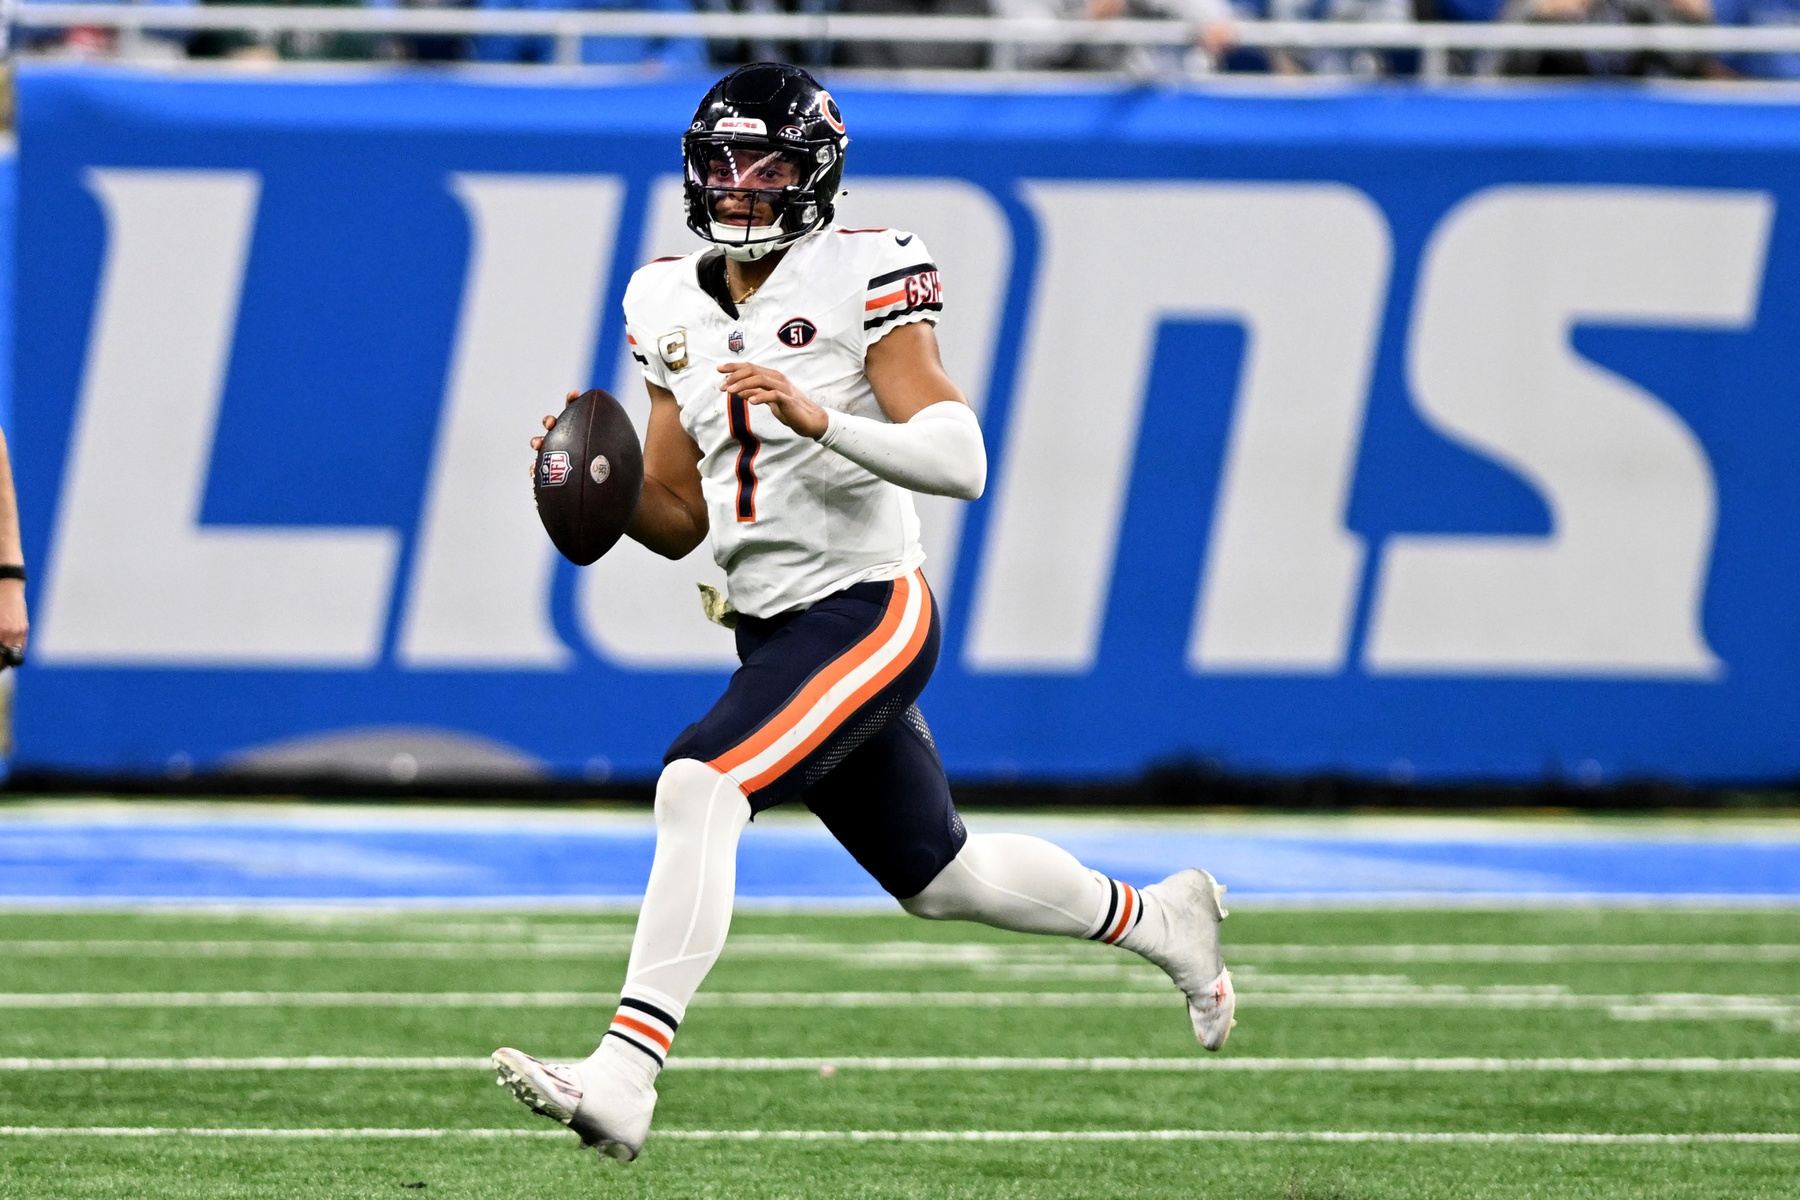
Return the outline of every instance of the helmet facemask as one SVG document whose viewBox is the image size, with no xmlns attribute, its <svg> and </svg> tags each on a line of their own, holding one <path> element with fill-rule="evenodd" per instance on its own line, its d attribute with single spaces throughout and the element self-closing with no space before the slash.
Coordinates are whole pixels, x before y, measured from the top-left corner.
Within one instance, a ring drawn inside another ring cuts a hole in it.
<svg viewBox="0 0 1800 1200">
<path fill-rule="evenodd" d="M 720 246 L 726 255 L 740 261 L 753 261 L 790 246 L 829 221 L 832 214 L 828 204 L 821 213 L 820 186 L 842 163 L 837 150 L 829 145 L 784 144 L 768 138 L 715 132 L 692 132 L 683 140 L 689 225 L 699 235 Z"/>
</svg>

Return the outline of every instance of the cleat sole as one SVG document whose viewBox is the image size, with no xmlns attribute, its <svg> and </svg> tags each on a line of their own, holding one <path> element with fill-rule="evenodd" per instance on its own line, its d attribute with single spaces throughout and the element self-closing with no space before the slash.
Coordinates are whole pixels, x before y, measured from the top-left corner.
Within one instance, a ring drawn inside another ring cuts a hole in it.
<svg viewBox="0 0 1800 1200">
<path fill-rule="evenodd" d="M 507 1051 L 501 1050 L 491 1056 L 496 1068 L 496 1084 L 508 1089 L 516 1100 L 537 1114 L 568 1125 L 575 1113 L 536 1085 L 521 1064 L 513 1063 Z"/>
</svg>

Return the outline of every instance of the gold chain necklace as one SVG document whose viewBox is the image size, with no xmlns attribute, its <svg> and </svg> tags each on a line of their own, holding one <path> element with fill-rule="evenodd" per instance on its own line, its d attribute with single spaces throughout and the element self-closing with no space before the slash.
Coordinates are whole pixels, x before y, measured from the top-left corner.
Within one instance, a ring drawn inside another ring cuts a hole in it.
<svg viewBox="0 0 1800 1200">
<path fill-rule="evenodd" d="M 750 298 L 755 295 L 761 285 L 759 284 L 749 288 L 742 296 L 733 296 L 733 303 L 739 305 L 743 304 Z"/>
</svg>

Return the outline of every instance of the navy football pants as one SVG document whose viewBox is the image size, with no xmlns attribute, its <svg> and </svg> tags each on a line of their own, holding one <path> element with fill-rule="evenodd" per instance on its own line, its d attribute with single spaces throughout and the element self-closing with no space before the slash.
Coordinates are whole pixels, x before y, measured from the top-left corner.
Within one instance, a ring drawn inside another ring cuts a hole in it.
<svg viewBox="0 0 1800 1200">
<path fill-rule="evenodd" d="M 746 792 L 754 812 L 800 798 L 886 890 L 902 900 L 917 894 L 956 856 L 967 838 L 928 728 L 914 703 L 929 679 L 938 655 L 940 631 L 935 602 L 919 571 L 896 580 L 857 584 L 796 613 L 764 619 L 741 616 L 736 632 L 740 667 L 713 708 L 674 742 L 663 760 L 698 759 L 725 774 Z"/>
</svg>

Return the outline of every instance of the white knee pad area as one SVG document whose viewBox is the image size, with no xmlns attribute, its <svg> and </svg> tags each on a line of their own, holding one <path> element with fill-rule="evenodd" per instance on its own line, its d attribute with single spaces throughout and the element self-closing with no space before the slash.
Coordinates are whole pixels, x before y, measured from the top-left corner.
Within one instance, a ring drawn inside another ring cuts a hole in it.
<svg viewBox="0 0 1800 1200">
<path fill-rule="evenodd" d="M 654 804 L 654 812 L 659 834 L 701 831 L 721 817 L 729 819 L 741 808 L 742 820 L 736 825 L 740 831 L 750 818 L 748 801 L 732 781 L 709 765 L 692 759 L 678 759 L 665 766 L 658 780 Z"/>
</svg>

